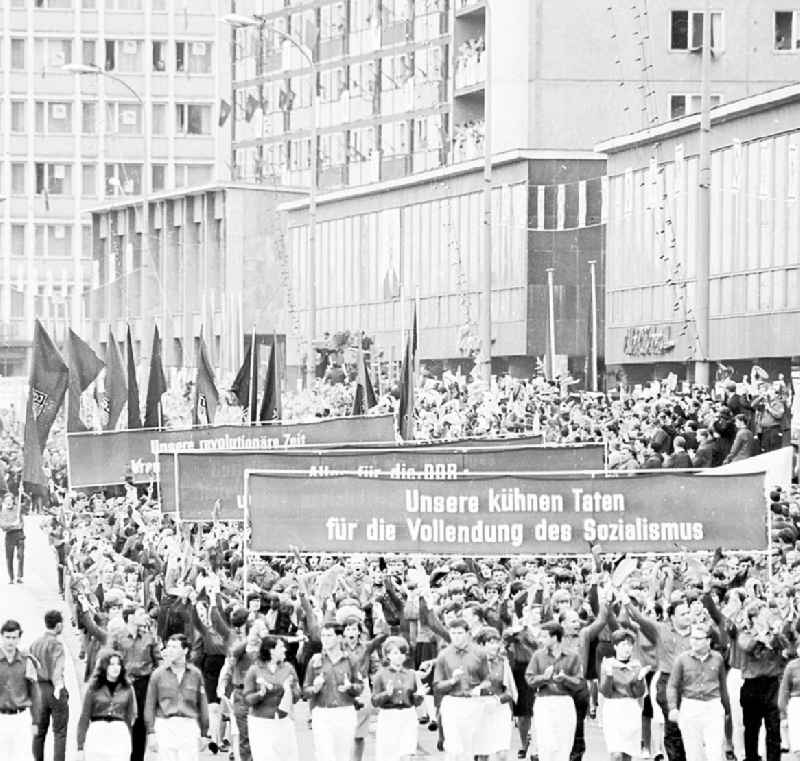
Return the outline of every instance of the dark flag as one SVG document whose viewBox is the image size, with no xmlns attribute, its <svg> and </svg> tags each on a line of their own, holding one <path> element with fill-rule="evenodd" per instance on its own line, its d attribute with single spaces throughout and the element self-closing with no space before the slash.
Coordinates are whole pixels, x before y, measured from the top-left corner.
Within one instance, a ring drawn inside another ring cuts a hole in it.
<svg viewBox="0 0 800 761">
<path fill-rule="evenodd" d="M 269 358 L 262 399 L 259 411 L 259 421 L 264 422 L 280 419 L 282 414 L 281 401 L 279 350 L 276 336 L 274 336 Z"/>
<path fill-rule="evenodd" d="M 193 417 L 193 425 L 199 425 L 213 424 L 218 401 L 218 393 L 215 383 L 214 373 L 209 360 L 204 339 L 201 333 L 199 344 L 199 352 L 195 385 L 195 399 Z"/>
<path fill-rule="evenodd" d="M 87 343 L 74 333 L 73 329 L 68 329 L 64 346 L 64 358 L 69 370 L 69 377 L 67 407 L 67 432 L 87 431 L 87 427 L 80 418 L 80 407 L 81 395 L 95 379 L 103 368 L 104 364 Z"/>
<path fill-rule="evenodd" d="M 136 429 L 142 427 L 138 384 L 136 374 L 136 367 L 134 359 L 130 327 L 128 325 L 126 340 L 127 390 L 127 429 Z"/>
<path fill-rule="evenodd" d="M 40 322 L 36 319 L 35 326 L 24 435 L 23 466 L 23 483 L 26 485 L 46 487 L 47 481 L 42 466 L 42 456 L 51 427 L 64 400 L 69 381 L 69 371 L 61 355 Z"/>
<path fill-rule="evenodd" d="M 256 111 L 259 106 L 259 101 L 249 93 L 246 100 L 245 109 L 245 121 L 249 123 L 252 119 Z"/>
<path fill-rule="evenodd" d="M 144 428 L 161 428 L 163 423 L 161 416 L 161 397 L 167 391 L 167 387 L 162 362 L 162 344 L 157 326 L 154 326 L 154 330 L 147 392 L 144 424 Z"/>
<path fill-rule="evenodd" d="M 253 333 L 250 344 L 246 351 L 243 362 L 229 390 L 235 395 L 240 406 L 248 410 L 250 422 L 255 422 L 257 418 L 256 399 L 257 377 L 257 367 L 255 361 L 255 333 Z"/>
<path fill-rule="evenodd" d="M 359 348 L 358 355 L 357 381 L 352 412 L 353 415 L 363 415 L 371 408 L 377 405 L 377 400 L 367 366 L 366 362 L 366 358 L 361 348 Z"/>
<path fill-rule="evenodd" d="M 219 111 L 218 126 L 223 127 L 230 114 L 232 109 L 230 104 L 222 98 L 220 101 Z"/>
<path fill-rule="evenodd" d="M 106 370 L 103 395 L 99 400 L 104 430 L 114 430 L 127 400 L 127 386 L 125 372 L 118 345 L 113 333 L 109 331 L 106 355 Z"/>
<path fill-rule="evenodd" d="M 398 430 L 400 437 L 404 440 L 414 440 L 414 414 L 415 400 L 414 369 L 417 346 L 417 319 L 415 310 L 413 320 L 412 329 L 407 338 L 403 362 L 401 370 L 399 407 L 398 414 Z"/>
</svg>

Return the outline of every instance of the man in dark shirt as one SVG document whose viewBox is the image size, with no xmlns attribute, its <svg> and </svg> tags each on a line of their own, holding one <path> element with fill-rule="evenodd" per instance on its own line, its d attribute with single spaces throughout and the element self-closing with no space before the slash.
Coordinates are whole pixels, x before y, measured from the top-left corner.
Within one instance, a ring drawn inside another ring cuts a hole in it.
<svg viewBox="0 0 800 761">
<path fill-rule="evenodd" d="M 37 733 L 40 709 L 40 698 L 36 668 L 34 660 L 19 649 L 19 642 L 22 632 L 20 624 L 14 620 L 6 620 L 0 629 L 0 745 L 3 761 L 30 761 L 31 755 L 30 739 L 32 730 L 34 737 Z"/>
<path fill-rule="evenodd" d="M 708 430 L 704 428 L 698 430 L 697 436 L 698 446 L 693 459 L 693 467 L 698 468 L 705 468 L 712 467 L 715 448 L 714 442 Z"/>
<path fill-rule="evenodd" d="M 199 739 L 208 734 L 209 714 L 203 677 L 199 669 L 186 661 L 191 645 L 183 634 L 176 634 L 171 636 L 164 651 L 165 664 L 157 669 L 150 677 L 144 711 L 144 718 L 151 748 L 159 750 L 163 758 L 185 761 L 197 761 L 199 756 Z"/>
<path fill-rule="evenodd" d="M 33 741 L 33 754 L 35 761 L 44 761 L 44 746 L 47 733 L 52 719 L 54 747 L 53 756 L 54 761 L 64 761 L 69 717 L 69 696 L 65 686 L 65 677 L 64 673 L 66 658 L 65 648 L 60 638 L 63 628 L 63 616 L 58 610 L 52 610 L 45 613 L 44 621 L 46 629 L 43 635 L 31 644 L 31 653 L 38 663 L 38 680 L 42 703 L 37 732 Z"/>
<path fill-rule="evenodd" d="M 573 695 L 583 688 L 585 684 L 581 668 L 580 656 L 574 652 L 565 652 L 562 646 L 564 631 L 560 624 L 549 622 L 542 626 L 539 641 L 539 649 L 533 654 L 525 674 L 526 682 L 536 694 L 534 717 L 535 732 L 540 758 L 568 760 L 573 743 L 577 720 Z"/>
</svg>

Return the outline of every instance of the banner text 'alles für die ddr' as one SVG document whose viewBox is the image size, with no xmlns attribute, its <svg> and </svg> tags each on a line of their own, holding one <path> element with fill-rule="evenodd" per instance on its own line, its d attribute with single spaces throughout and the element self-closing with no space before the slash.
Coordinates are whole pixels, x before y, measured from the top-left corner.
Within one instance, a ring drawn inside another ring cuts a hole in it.
<svg viewBox="0 0 800 761">
<path fill-rule="evenodd" d="M 298 449 L 287 451 L 252 452 L 242 451 L 198 451 L 159 455 L 159 491 L 163 512 L 177 512 L 182 520 L 210 520 L 215 516 L 222 520 L 242 520 L 244 516 L 243 493 L 243 478 L 245 470 L 285 470 L 304 471 L 311 476 L 323 477 L 344 471 L 353 471 L 363 478 L 372 477 L 376 471 L 383 471 L 397 478 L 414 478 L 425 480 L 454 477 L 464 472 L 506 472 L 595 470 L 603 468 L 604 450 L 603 445 L 556 446 L 534 445 L 512 445 L 497 439 L 491 447 L 489 440 L 484 447 L 462 447 L 457 443 L 452 447 L 410 446 L 387 448 Z"/>
<path fill-rule="evenodd" d="M 722 549 L 760 550 L 766 547 L 766 517 L 762 473 L 726 476 L 658 473 L 605 477 L 602 473 L 557 477 L 507 475 L 477 476 L 451 481 L 411 481 L 385 477 L 365 478 L 349 475 L 318 478 L 275 472 L 248 472 L 246 477 L 252 530 L 252 549 L 261 552 L 285 552 L 290 545 L 305 551 L 380 553 L 390 551 L 469 555 L 586 553 L 590 543 L 599 542 L 607 552 L 674 552 L 679 547 L 692 551 Z"/>
</svg>

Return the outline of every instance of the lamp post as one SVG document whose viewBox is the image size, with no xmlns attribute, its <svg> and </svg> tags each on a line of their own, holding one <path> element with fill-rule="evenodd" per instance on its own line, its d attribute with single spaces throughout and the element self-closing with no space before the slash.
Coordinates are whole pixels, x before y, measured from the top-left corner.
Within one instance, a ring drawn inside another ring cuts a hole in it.
<svg viewBox="0 0 800 761">
<path fill-rule="evenodd" d="M 491 65 L 492 43 L 490 38 L 491 24 L 490 1 L 486 0 L 485 7 L 484 53 L 486 57 L 484 92 L 484 157 L 483 180 L 483 238 L 481 296 L 482 307 L 480 311 L 479 331 L 481 347 L 482 362 L 481 375 L 487 386 L 490 384 L 492 371 L 492 249 L 493 240 L 492 229 L 492 184 L 493 180 L 492 151 Z"/>
<path fill-rule="evenodd" d="M 128 82 L 96 65 L 90 64 L 67 64 L 62 67 L 63 71 L 75 74 L 79 76 L 101 76 L 116 82 L 128 91 L 140 105 L 142 110 L 142 125 L 144 137 L 144 158 L 141 182 L 141 192 L 142 236 L 141 250 L 142 270 L 150 261 L 149 203 L 151 179 L 150 154 L 150 121 L 148 108 L 142 97 Z M 155 274 L 161 297 L 162 310 L 167 308 L 161 284 L 160 273 L 155 268 Z M 128 302 L 128 286 L 126 282 L 126 305 Z M 116 186 L 122 188 L 121 184 L 117 178 Z"/>
<path fill-rule="evenodd" d="M 311 174 L 309 186 L 309 208 L 307 245 L 308 251 L 307 260 L 308 288 L 307 356 L 306 363 L 307 383 L 310 388 L 315 378 L 315 368 L 313 360 L 314 352 L 313 344 L 316 338 L 316 278 L 316 228 L 318 172 L 318 109 L 317 70 L 312 51 L 309 47 L 291 35 L 273 27 L 267 29 L 265 20 L 257 16 L 249 16 L 238 14 L 227 14 L 221 18 L 226 23 L 235 28 L 258 27 L 262 33 L 268 31 L 294 47 L 308 63 L 311 69 L 312 82 L 311 93 L 311 103 L 312 115 L 310 129 L 310 154 Z"/>
</svg>

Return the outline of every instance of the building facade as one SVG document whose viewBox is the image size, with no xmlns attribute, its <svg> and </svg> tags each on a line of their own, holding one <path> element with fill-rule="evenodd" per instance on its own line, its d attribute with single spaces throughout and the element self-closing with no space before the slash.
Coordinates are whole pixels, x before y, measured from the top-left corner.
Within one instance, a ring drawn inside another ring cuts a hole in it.
<svg viewBox="0 0 800 761">
<path fill-rule="evenodd" d="M 798 354 L 796 338 L 800 324 L 800 86 L 790 85 L 717 107 L 711 111 L 710 249 L 708 282 L 697 277 L 698 247 L 698 178 L 699 116 L 690 115 L 653 129 L 608 141 L 597 146 L 608 158 L 609 190 L 606 272 L 606 360 L 609 371 L 637 383 L 673 371 L 683 378 L 690 378 L 695 357 L 732 364 L 739 373 L 749 373 L 754 361 L 774 375 L 781 371 L 788 380 L 792 358 Z M 710 320 L 706 337 L 693 312 L 703 287 L 707 289 Z"/>
<path fill-rule="evenodd" d="M 201 184 L 228 177 L 230 126 L 218 127 L 218 105 L 230 78 L 229 36 L 218 20 L 219 9 L 215 0 L 6 0 L 0 3 L 0 148 L 0 233 L 0 374 L 24 374 L 35 315 L 60 336 L 66 323 L 80 329 L 83 323 L 82 291 L 101 282 L 92 260 L 92 226 L 87 209 L 109 198 L 140 198 L 172 188 Z M 136 245 L 129 247 L 115 277 L 135 268 Z M 97 67 L 102 74 L 91 74 L 89 67 Z"/>
<path fill-rule="evenodd" d="M 87 339 L 104 354 L 110 329 L 120 341 L 130 325 L 135 355 L 138 359 L 149 356 L 154 324 L 160 329 L 164 366 L 171 369 L 194 367 L 201 330 L 223 383 L 240 367 L 244 342 L 254 328 L 261 337 L 274 334 L 286 335 L 290 328 L 286 301 L 288 270 L 284 233 L 275 207 L 293 197 L 293 192 L 226 183 L 152 195 L 148 217 L 151 243 L 150 256 L 145 260 L 140 257 L 142 204 L 121 199 L 92 211 L 92 259 L 99 284 L 86 293 Z M 124 270 L 127 249 L 134 265 L 129 271 Z"/>
<path fill-rule="evenodd" d="M 499 153 L 493 170 L 491 274 L 482 270 L 483 226 L 482 160 L 361 188 L 333 192 L 320 197 L 317 209 L 315 266 L 309 267 L 307 197 L 280 206 L 286 216 L 287 242 L 292 279 L 290 299 L 294 332 L 286 339 L 289 362 L 303 355 L 311 288 L 319 334 L 365 330 L 385 360 L 400 360 L 403 328 L 409 329 L 415 304 L 418 314 L 420 358 L 440 370 L 442 364 L 470 369 L 478 332 L 480 290 L 488 273 L 491 278 L 493 371 L 532 374 L 547 345 L 547 268 L 554 268 L 555 353 L 577 374 L 583 377 L 590 315 L 590 261 L 596 261 L 598 276 L 603 270 L 603 161 L 591 153 L 530 152 Z"/>
<path fill-rule="evenodd" d="M 237 177 L 248 181 L 308 186 L 315 158 L 320 188 L 325 190 L 385 181 L 471 160 L 482 155 L 488 138 L 493 153 L 520 149 L 587 150 L 601 140 L 699 110 L 702 9 L 657 0 L 652 2 L 568 4 L 542 0 L 321 0 L 311 3 L 294 0 L 239 0 L 235 3 L 233 87 L 233 164 Z M 775 0 L 758 0 L 744 9 L 734 0 L 719 0 L 711 13 L 713 99 L 722 103 L 795 81 L 800 21 Z M 311 144 L 314 87 L 317 91 L 317 146 Z M 487 92 L 490 103 L 487 139 Z"/>
</svg>

